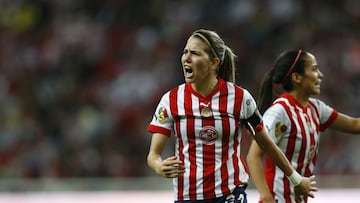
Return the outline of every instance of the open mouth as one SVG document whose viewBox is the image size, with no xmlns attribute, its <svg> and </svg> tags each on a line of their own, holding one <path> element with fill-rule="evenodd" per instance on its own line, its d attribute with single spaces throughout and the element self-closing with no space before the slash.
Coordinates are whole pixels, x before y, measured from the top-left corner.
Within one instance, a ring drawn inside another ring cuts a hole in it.
<svg viewBox="0 0 360 203">
<path fill-rule="evenodd" d="M 190 73 L 189 74 L 193 73 L 192 69 L 190 67 L 186 66 L 184 68 L 186 73 Z"/>
</svg>

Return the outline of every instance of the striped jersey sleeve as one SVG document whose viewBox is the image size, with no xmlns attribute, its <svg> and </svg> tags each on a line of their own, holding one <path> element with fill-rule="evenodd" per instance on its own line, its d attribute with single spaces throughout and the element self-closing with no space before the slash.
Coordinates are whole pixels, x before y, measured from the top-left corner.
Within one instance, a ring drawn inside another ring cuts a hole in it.
<svg viewBox="0 0 360 203">
<path fill-rule="evenodd" d="M 173 128 L 173 117 L 170 110 L 170 92 L 166 92 L 162 97 L 157 107 L 150 123 L 148 127 L 148 131 L 154 133 L 160 133 L 169 136 L 171 135 Z"/>
</svg>

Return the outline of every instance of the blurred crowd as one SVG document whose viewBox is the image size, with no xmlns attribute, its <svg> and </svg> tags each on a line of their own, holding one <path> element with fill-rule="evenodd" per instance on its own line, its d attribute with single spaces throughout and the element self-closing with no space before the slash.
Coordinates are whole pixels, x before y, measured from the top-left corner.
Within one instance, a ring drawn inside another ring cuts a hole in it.
<svg viewBox="0 0 360 203">
<path fill-rule="evenodd" d="M 146 129 L 161 95 L 174 86 L 183 82 L 180 57 L 187 38 L 195 29 L 204 28 L 217 31 L 237 55 L 237 83 L 246 88 L 256 96 L 263 76 L 270 67 L 276 56 L 286 49 L 299 48 L 311 52 L 317 57 L 320 68 L 324 75 L 320 98 L 338 110 L 354 116 L 360 116 L 360 0 L 336 0 L 331 2 L 303 0 L 225 0 L 221 1 L 201 0 L 176 0 L 172 1 L 156 0 L 133 1 L 127 0 L 0 0 L 0 177 L 37 178 L 139 176 L 153 175 L 146 165 L 146 156 L 151 136 Z M 328 130 L 322 134 L 317 174 L 342 174 L 347 173 L 360 174 L 360 135 L 345 135 Z M 245 137 L 245 147 L 251 137 Z M 166 152 L 171 153 L 171 146 Z"/>
</svg>

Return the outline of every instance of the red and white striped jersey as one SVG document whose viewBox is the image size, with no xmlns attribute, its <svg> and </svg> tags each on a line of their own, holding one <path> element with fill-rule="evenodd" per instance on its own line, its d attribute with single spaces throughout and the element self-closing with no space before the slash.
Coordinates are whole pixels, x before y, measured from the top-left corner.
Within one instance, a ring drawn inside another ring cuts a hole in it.
<svg viewBox="0 0 360 203">
<path fill-rule="evenodd" d="M 148 131 L 154 133 L 160 133 L 169 136 L 173 133 L 176 137 L 176 156 L 184 163 L 186 170 L 184 175 L 173 180 L 174 190 L 177 196 L 174 199 L 181 200 L 195 200 L 210 199 L 222 196 L 230 193 L 237 186 L 247 182 L 249 177 L 245 163 L 241 157 L 240 153 L 241 131 L 242 127 L 241 120 L 249 118 L 256 111 L 256 105 L 255 101 L 248 91 L 234 84 L 219 78 L 219 85 L 211 94 L 206 97 L 200 95 L 192 89 L 191 84 L 188 83 L 180 85 L 163 95 L 162 99 L 158 105 L 154 116 L 148 127 Z"/>
<path fill-rule="evenodd" d="M 310 98 L 307 106 L 303 107 L 292 95 L 285 93 L 275 100 L 272 106 L 264 113 L 263 120 L 266 129 L 268 133 L 284 153 L 294 168 L 302 175 L 308 177 L 312 175 L 314 170 L 319 146 L 320 132 L 329 127 L 338 115 L 337 111 L 327 105 L 318 99 Z M 271 190 L 276 194 L 274 194 L 278 202 L 295 203 L 293 187 L 282 170 L 273 164 L 268 157 L 266 157 L 265 164 L 265 170 L 267 182 Z"/>
</svg>

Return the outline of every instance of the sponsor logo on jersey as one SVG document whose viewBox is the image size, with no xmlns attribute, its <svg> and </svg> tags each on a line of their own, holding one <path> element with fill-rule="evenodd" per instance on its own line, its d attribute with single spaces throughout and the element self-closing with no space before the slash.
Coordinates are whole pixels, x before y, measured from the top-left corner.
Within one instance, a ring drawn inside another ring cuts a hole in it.
<svg viewBox="0 0 360 203">
<path fill-rule="evenodd" d="M 156 117 L 159 123 L 163 124 L 169 121 L 169 119 L 167 111 L 165 107 L 160 107 L 159 109 Z"/>
<path fill-rule="evenodd" d="M 284 135 L 284 134 L 288 128 L 285 124 L 281 122 L 277 122 L 275 125 L 275 136 L 278 137 Z"/>
<path fill-rule="evenodd" d="M 216 129 L 212 126 L 204 126 L 200 131 L 199 135 L 201 140 L 205 143 L 203 144 L 209 145 L 214 144 L 218 136 L 218 133 Z"/>
</svg>

